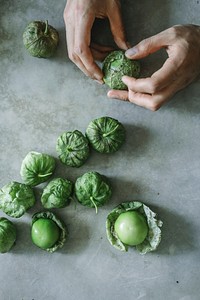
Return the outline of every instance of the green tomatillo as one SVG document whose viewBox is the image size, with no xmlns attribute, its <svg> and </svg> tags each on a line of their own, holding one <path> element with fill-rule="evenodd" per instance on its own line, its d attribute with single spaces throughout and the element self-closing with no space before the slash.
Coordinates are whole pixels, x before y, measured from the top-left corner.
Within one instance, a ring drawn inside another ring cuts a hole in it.
<svg viewBox="0 0 200 300">
<path fill-rule="evenodd" d="M 63 221 L 62 221 L 53 213 L 49 211 L 44 211 L 46 212 L 40 212 L 33 215 L 31 231 L 31 237 L 34 244 L 40 248 L 47 251 L 52 253 L 56 251 L 58 248 L 62 248 L 66 240 L 68 233 L 67 228 Z"/>
<path fill-rule="evenodd" d="M 1 217 L 0 218 L 0 253 L 5 253 L 9 251 L 15 243 L 16 239 L 16 228 L 14 224 L 9 220 L 7 218 Z"/>
<path fill-rule="evenodd" d="M 143 242 L 147 235 L 148 231 L 148 227 L 145 219 L 144 216 L 136 211 L 128 211 L 119 215 L 119 216 L 115 222 L 114 227 L 115 230 L 120 240 L 124 243 L 130 246 L 134 246 L 139 244 Z"/>
<path fill-rule="evenodd" d="M 44 153 L 40 153 L 35 151 L 30 151 L 23 160 L 21 165 L 20 174 L 22 178 L 22 179 L 27 185 L 34 186 L 38 185 L 46 181 L 51 177 L 55 170 L 56 164 L 54 157 Z"/>
<path fill-rule="evenodd" d="M 151 210 L 148 206 L 141 202 L 137 201 L 131 201 L 127 202 L 124 202 L 115 207 L 112 211 L 108 214 L 106 222 L 106 231 L 108 240 L 112 246 L 121 251 L 128 251 L 129 246 L 133 247 L 137 250 L 142 254 L 145 254 L 152 251 L 155 251 L 160 243 L 161 239 L 161 233 L 162 221 L 157 218 L 157 214 Z"/>
<path fill-rule="evenodd" d="M 111 117 L 105 116 L 93 120 L 90 122 L 86 130 L 86 135 L 93 149 L 94 149 L 98 152 L 103 153 L 113 153 L 119 150 L 119 149 L 125 141 L 125 138 L 126 134 L 124 126 L 117 120 Z"/>
<path fill-rule="evenodd" d="M 59 238 L 60 232 L 59 233 L 59 228 L 53 220 L 47 219 L 41 218 L 43 219 L 39 219 L 33 224 L 31 233 L 32 235 L 32 240 L 34 244 L 43 249 L 46 249 L 52 247 L 56 242 Z"/>
<path fill-rule="evenodd" d="M 56 146 L 56 150 L 58 154 L 60 161 L 64 164 L 68 166 L 75 167 L 79 167 L 83 165 L 88 158 L 89 156 L 89 143 L 86 137 L 78 130 L 73 130 L 75 131 L 70 132 L 72 131 L 65 132 L 58 137 Z"/>
<path fill-rule="evenodd" d="M 55 52 L 58 45 L 59 40 L 59 36 L 57 30 L 50 25 L 49 26 L 48 21 L 43 22 L 41 21 L 33 21 L 27 25 L 23 34 L 23 42 L 25 47 L 31 56 L 37 57 L 40 58 L 48 58 L 54 55 Z"/>
<path fill-rule="evenodd" d="M 29 186 L 29 185 L 13 181 L 11 181 L 0 189 L 0 209 L 2 209 L 4 213 L 14 218 L 18 218 L 25 214 L 25 212 L 29 209 L 34 205 L 36 201 L 33 189 Z"/>
<path fill-rule="evenodd" d="M 75 194 L 78 201 L 80 203 L 85 206 L 95 208 L 97 214 L 99 206 L 103 206 L 111 197 L 112 193 L 112 189 L 111 188 L 110 183 L 108 183 L 108 179 L 104 176 L 98 173 L 99 172 L 90 171 L 77 178 L 77 179 L 75 183 Z"/>
<path fill-rule="evenodd" d="M 102 70 L 104 75 L 103 79 L 104 81 L 110 88 L 120 90 L 127 90 L 127 86 L 123 83 L 122 78 L 125 75 L 130 76 L 136 78 L 138 78 L 140 74 L 140 63 L 137 61 L 128 59 L 125 55 L 124 51 L 119 50 L 111 52 L 106 58 L 104 59 Z"/>
</svg>

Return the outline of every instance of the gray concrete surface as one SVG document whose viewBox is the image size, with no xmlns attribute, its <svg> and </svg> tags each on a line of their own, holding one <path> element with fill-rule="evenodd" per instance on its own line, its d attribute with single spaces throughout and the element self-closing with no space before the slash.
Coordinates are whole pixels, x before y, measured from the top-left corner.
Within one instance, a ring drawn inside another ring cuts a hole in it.
<svg viewBox="0 0 200 300">
<path fill-rule="evenodd" d="M 16 244 L 9 253 L 0 255 L 0 300 L 7 300 L 113 300 L 196 300 L 200 299 L 200 287 L 199 283 L 200 271 L 199 205 L 200 187 L 200 119 L 200 98 L 199 79 L 186 89 L 174 96 L 172 100 L 156 113 L 151 112 L 131 104 L 107 99 L 106 95 L 107 87 L 99 85 L 84 76 L 67 58 L 64 25 L 62 17 L 65 1 L 50 1 L 44 0 L 34 1 L 0 1 L 0 128 L 0 185 L 2 186 L 11 180 L 21 181 L 19 171 L 22 159 L 31 150 L 48 153 L 56 157 L 55 145 L 58 135 L 64 131 L 78 129 L 84 132 L 90 120 L 105 115 L 117 118 L 127 127 L 127 142 L 115 155 L 101 155 L 93 152 L 85 165 L 79 169 L 68 168 L 58 163 L 56 174 L 74 180 L 86 171 L 95 170 L 108 176 L 111 180 L 114 192 L 111 201 L 99 210 L 98 216 L 93 210 L 79 205 L 75 208 L 73 203 L 67 208 L 55 211 L 68 225 L 70 235 L 64 248 L 54 254 L 50 254 L 35 247 L 30 240 L 30 224 L 32 214 L 42 209 L 39 199 L 35 207 L 19 219 L 10 219 L 16 224 L 18 235 Z M 127 253 L 122 253 L 116 250 L 108 243 L 105 232 L 105 220 L 109 211 L 119 203 L 127 200 L 141 200 L 157 212 L 164 223 L 162 241 L 157 252 L 142 256 L 132 249 Z M 200 9 L 199 1 L 193 0 L 151 1 L 123 1 L 123 15 L 129 41 L 133 44 L 172 25 L 180 23 L 199 23 Z M 22 32 L 29 21 L 48 19 L 50 24 L 59 30 L 60 38 L 60 45 L 54 58 L 46 60 L 30 57 L 24 48 L 22 42 Z M 162 52 L 143 61 L 143 73 L 150 73 L 162 64 L 164 56 Z M 101 22 L 94 29 L 94 34 L 96 40 L 112 44 L 106 25 Z M 6 216 L 1 211 L 0 216 Z"/>
</svg>

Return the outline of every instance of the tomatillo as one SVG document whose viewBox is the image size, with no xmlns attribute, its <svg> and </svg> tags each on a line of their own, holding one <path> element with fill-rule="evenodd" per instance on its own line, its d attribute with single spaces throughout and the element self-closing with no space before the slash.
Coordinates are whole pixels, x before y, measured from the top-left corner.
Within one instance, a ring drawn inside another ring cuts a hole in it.
<svg viewBox="0 0 200 300">
<path fill-rule="evenodd" d="M 41 218 L 34 222 L 32 226 L 31 233 L 32 240 L 35 245 L 43 249 L 47 249 L 52 247 L 59 239 L 60 235 L 60 230 L 56 223 L 50 219 Z"/>
<path fill-rule="evenodd" d="M 121 213 L 116 220 L 114 225 L 114 229 L 117 234 L 118 238 L 124 243 L 127 245 L 131 246 L 135 246 L 142 243 L 146 237 L 148 232 L 148 226 L 144 216 L 138 212 L 136 211 L 126 211 L 128 212 Z"/>
</svg>

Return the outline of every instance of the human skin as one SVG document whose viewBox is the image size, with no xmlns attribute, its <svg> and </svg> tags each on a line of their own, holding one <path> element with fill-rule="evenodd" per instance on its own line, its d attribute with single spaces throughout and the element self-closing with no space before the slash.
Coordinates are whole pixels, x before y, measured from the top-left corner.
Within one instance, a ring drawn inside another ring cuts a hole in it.
<svg viewBox="0 0 200 300">
<path fill-rule="evenodd" d="M 113 48 L 94 44 L 91 43 L 91 31 L 95 18 L 108 18 L 110 23 L 110 27 L 115 43 L 120 49 L 127 50 L 129 45 L 126 41 L 124 29 L 121 17 L 120 0 L 68 0 L 64 12 L 64 18 L 66 29 L 66 34 L 68 53 L 69 58 L 88 76 L 96 80 L 100 83 L 103 83 L 103 74 L 100 68 L 95 62 L 95 60 L 103 60 Z"/>
<path fill-rule="evenodd" d="M 171 98 L 175 93 L 189 85 L 200 73 L 200 26 L 194 25 L 177 25 L 149 38 L 145 39 L 135 46 L 126 51 L 126 56 L 131 59 L 141 59 L 163 48 L 167 51 L 168 57 L 162 67 L 154 73 L 151 77 L 136 79 L 131 77 L 125 76 L 122 77 L 122 81 L 127 85 L 128 91 L 112 90 L 108 91 L 108 97 L 115 98 L 131 102 L 135 104 L 154 111 L 158 110 L 161 106 Z"/>
</svg>

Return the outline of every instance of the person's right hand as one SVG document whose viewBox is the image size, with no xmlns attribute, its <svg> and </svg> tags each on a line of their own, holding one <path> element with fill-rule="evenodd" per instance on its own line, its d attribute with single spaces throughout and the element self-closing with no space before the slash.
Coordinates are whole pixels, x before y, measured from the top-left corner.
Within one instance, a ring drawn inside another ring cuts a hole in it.
<svg viewBox="0 0 200 300">
<path fill-rule="evenodd" d="M 69 58 L 88 76 L 102 83 L 103 83 L 103 75 L 101 70 L 95 62 L 95 59 L 102 60 L 113 48 L 91 44 L 91 31 L 95 18 L 108 18 L 110 23 L 111 30 L 114 40 L 118 47 L 124 50 L 128 49 L 125 36 L 124 29 L 121 17 L 120 4 L 120 0 L 68 0 L 64 12 L 64 19 L 66 27 L 66 34 L 68 53 Z"/>
</svg>

